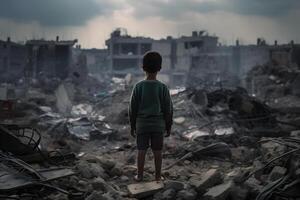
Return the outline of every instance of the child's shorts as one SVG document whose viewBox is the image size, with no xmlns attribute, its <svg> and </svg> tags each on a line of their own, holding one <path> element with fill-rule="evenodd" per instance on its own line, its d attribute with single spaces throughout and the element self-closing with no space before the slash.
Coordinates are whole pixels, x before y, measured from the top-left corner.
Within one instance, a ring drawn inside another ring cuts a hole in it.
<svg viewBox="0 0 300 200">
<path fill-rule="evenodd" d="M 162 150 L 163 146 L 163 142 L 164 134 L 162 133 L 138 133 L 137 136 L 137 149 L 140 150 L 146 150 L 150 147 L 148 146 L 151 145 L 151 149 L 155 151 L 159 151 Z"/>
</svg>

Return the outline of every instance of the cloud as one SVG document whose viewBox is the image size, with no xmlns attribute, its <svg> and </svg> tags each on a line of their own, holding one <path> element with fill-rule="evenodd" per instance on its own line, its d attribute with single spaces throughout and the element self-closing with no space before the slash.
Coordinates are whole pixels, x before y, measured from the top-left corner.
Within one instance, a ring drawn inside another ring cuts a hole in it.
<svg viewBox="0 0 300 200">
<path fill-rule="evenodd" d="M 243 15 L 251 15 L 269 17 L 275 17 L 285 15 L 289 13 L 290 11 L 300 7 L 300 4 L 298 0 L 183 0 L 142 0 L 144 1 L 136 0 L 128 0 L 135 12 L 136 16 L 141 17 L 159 16 L 171 20 L 176 20 L 182 16 L 192 13 L 204 14 L 208 13 L 221 11 Z"/>
<path fill-rule="evenodd" d="M 35 21 L 42 25 L 47 26 L 80 26 L 84 24 L 89 20 L 97 16 L 102 15 L 108 15 L 120 6 L 111 2 L 115 1 L 97 0 L 0 0 L 0 18 L 5 19 L 9 19 L 18 22 L 26 23 Z"/>
</svg>

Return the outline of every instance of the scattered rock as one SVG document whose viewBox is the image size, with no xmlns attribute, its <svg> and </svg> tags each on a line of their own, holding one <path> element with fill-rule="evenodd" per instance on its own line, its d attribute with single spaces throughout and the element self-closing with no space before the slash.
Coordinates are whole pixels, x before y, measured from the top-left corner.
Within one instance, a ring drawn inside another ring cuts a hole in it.
<svg viewBox="0 0 300 200">
<path fill-rule="evenodd" d="M 258 193 L 262 190 L 263 187 L 259 181 L 253 177 L 250 177 L 244 184 L 248 190 L 250 194 L 250 196 L 256 197 Z"/>
<path fill-rule="evenodd" d="M 150 196 L 154 194 L 160 190 L 164 188 L 164 184 L 162 182 L 158 182 L 154 181 L 152 182 L 140 183 L 128 185 L 127 187 L 131 196 L 137 198 L 142 198 Z"/>
<path fill-rule="evenodd" d="M 107 191 L 107 185 L 104 179 L 103 179 L 99 177 L 95 179 L 92 181 L 92 186 L 94 190 L 99 191 Z"/>
<path fill-rule="evenodd" d="M 287 169 L 283 167 L 277 166 L 275 166 L 272 170 L 270 174 L 269 175 L 268 181 L 269 180 L 271 182 L 275 181 L 284 176 L 284 175 L 287 171 Z"/>
<path fill-rule="evenodd" d="M 165 189 L 173 189 L 177 191 L 182 190 L 185 188 L 185 184 L 183 182 L 175 181 L 167 181 L 165 184 Z"/>
<path fill-rule="evenodd" d="M 182 190 L 177 193 L 176 199 L 179 200 L 195 200 L 197 197 L 197 192 L 195 190 L 191 189 L 192 190 Z"/>
<path fill-rule="evenodd" d="M 300 138 L 300 130 L 294 130 L 296 131 L 292 131 L 290 135 L 292 137 L 296 137 Z"/>
<path fill-rule="evenodd" d="M 203 195 L 203 199 L 206 200 L 225 200 L 229 194 L 231 189 L 233 185 L 233 184 L 230 180 L 230 182 L 219 185 L 216 186 L 211 188 Z"/>
<path fill-rule="evenodd" d="M 162 199 L 165 200 L 173 200 L 175 198 L 176 194 L 176 190 L 174 189 L 169 189 L 165 190 L 162 194 Z"/>
<path fill-rule="evenodd" d="M 123 176 L 120 177 L 121 181 L 125 182 L 129 181 L 129 178 L 128 177 L 123 175 Z"/>
<path fill-rule="evenodd" d="M 95 163 L 91 163 L 89 167 L 90 167 L 90 170 L 94 178 L 95 177 L 105 177 L 104 170 L 100 165 Z"/>
<path fill-rule="evenodd" d="M 249 194 L 248 189 L 247 189 L 244 187 L 239 186 L 235 185 L 233 185 L 233 187 L 231 189 L 230 194 L 230 198 L 228 199 L 235 200 L 245 200 L 247 199 Z"/>
<path fill-rule="evenodd" d="M 93 189 L 90 184 L 86 181 L 83 180 L 79 180 L 77 184 L 77 186 L 80 190 L 85 191 L 93 191 Z"/>
<path fill-rule="evenodd" d="M 89 164 L 86 162 L 82 161 L 81 160 L 77 166 L 77 168 L 83 178 L 89 179 L 93 178 L 93 176 L 90 170 L 89 169 Z"/>
<path fill-rule="evenodd" d="M 273 158 L 277 157 L 285 153 L 286 151 L 286 146 L 270 141 L 261 144 L 261 149 L 263 156 L 263 157 L 265 160 L 269 160 Z"/>
<path fill-rule="evenodd" d="M 210 169 L 200 177 L 192 177 L 189 181 L 190 184 L 196 188 L 197 192 L 201 194 L 203 193 L 209 188 L 213 186 L 221 183 L 222 181 L 222 177 L 220 171 L 216 169 Z"/>
<path fill-rule="evenodd" d="M 94 191 L 95 192 L 93 192 L 85 199 L 88 200 L 104 200 L 102 196 L 102 193 Z"/>
<path fill-rule="evenodd" d="M 106 177 L 104 170 L 99 164 L 95 163 L 89 163 L 86 161 L 81 160 L 78 164 L 77 167 L 78 170 L 83 178 L 90 179 L 96 177 Z"/>
<path fill-rule="evenodd" d="M 231 150 L 232 154 L 232 158 L 237 161 L 244 162 L 251 162 L 255 157 L 255 151 L 253 149 L 249 149 L 249 148 L 242 146 L 240 146 L 236 148 L 232 148 Z"/>
<path fill-rule="evenodd" d="M 116 166 L 112 168 L 109 172 L 109 174 L 111 177 L 120 176 L 124 173 L 123 172 L 121 168 L 122 167 Z"/>
<path fill-rule="evenodd" d="M 183 124 L 185 122 L 185 118 L 183 117 L 176 117 L 178 118 L 174 118 L 173 122 L 174 120 L 174 123 L 179 124 Z"/>
</svg>

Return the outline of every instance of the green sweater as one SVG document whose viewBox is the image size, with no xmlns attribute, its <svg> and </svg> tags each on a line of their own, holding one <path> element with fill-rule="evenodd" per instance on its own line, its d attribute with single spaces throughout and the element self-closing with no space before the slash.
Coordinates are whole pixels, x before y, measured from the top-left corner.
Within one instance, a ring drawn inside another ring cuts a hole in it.
<svg viewBox="0 0 300 200">
<path fill-rule="evenodd" d="M 144 80 L 137 83 L 134 88 L 132 92 L 129 109 L 129 116 L 131 127 L 134 131 L 135 129 L 137 133 L 154 132 L 158 132 L 162 133 L 166 130 L 170 130 L 172 125 L 173 107 L 169 91 L 166 85 L 157 80 Z"/>
</svg>

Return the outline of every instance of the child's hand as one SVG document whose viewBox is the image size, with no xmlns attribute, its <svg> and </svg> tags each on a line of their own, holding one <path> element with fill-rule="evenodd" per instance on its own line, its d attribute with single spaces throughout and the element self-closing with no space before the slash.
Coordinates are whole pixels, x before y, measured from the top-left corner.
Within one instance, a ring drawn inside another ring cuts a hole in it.
<svg viewBox="0 0 300 200">
<path fill-rule="evenodd" d="M 169 137 L 171 134 L 171 130 L 167 130 L 166 133 L 165 137 Z"/>
<path fill-rule="evenodd" d="M 132 137 L 134 137 L 135 139 L 136 135 L 135 130 L 133 129 L 131 129 L 130 133 Z"/>
</svg>

